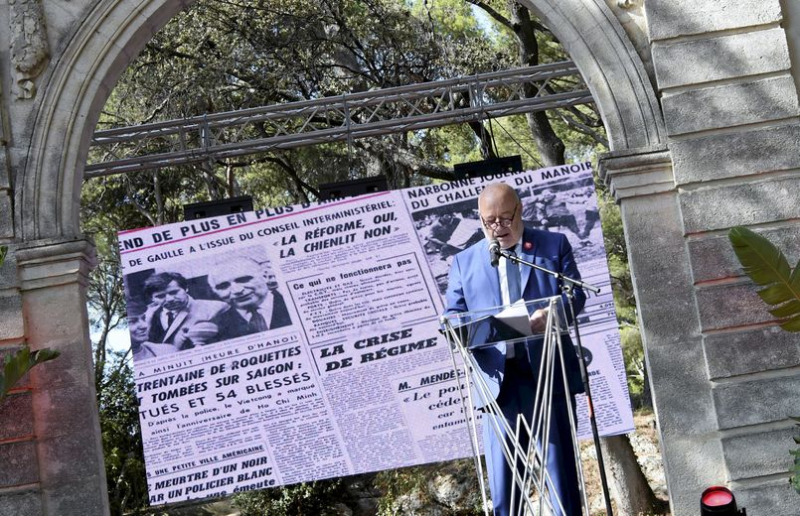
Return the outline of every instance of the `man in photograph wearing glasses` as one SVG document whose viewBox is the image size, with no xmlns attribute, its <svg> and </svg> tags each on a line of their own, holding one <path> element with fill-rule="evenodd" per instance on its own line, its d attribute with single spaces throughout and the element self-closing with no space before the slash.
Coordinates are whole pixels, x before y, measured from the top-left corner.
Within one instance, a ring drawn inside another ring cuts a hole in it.
<svg viewBox="0 0 800 516">
<path fill-rule="evenodd" d="M 501 248 L 513 252 L 524 260 L 575 279 L 580 278 L 569 242 L 563 234 L 525 228 L 522 221 L 522 206 L 517 192 L 505 183 L 490 184 L 481 193 L 477 202 L 485 239 L 456 255 L 450 269 L 446 299 L 446 313 L 472 312 L 510 304 L 521 299 L 529 301 L 561 294 L 557 280 L 553 277 L 503 258 L 493 268 L 489 251 L 489 241 L 497 240 Z M 567 401 L 575 407 L 573 395 L 584 391 L 577 356 L 567 337 L 564 342 L 566 372 L 570 392 L 565 394 L 560 362 L 556 360 L 547 464 L 549 496 L 558 515 L 573 516 L 581 513 L 580 495 L 567 406 Z M 499 345 L 472 351 L 480 369 L 477 373 L 487 382 L 510 428 L 516 427 L 518 415 L 524 414 L 530 423 L 532 418 L 542 343 L 541 339 L 534 338 L 514 346 Z M 520 494 L 513 481 L 512 473 L 504 458 L 502 439 L 497 438 L 488 419 L 493 416 L 484 414 L 483 439 L 495 516 L 515 516 L 526 513 L 520 507 Z M 535 334 L 544 331 L 547 315 L 546 309 L 537 309 L 529 317 L 531 329 Z M 575 288 L 575 309 L 578 314 L 586 301 L 584 291 Z M 515 514 L 511 513 L 512 488 L 514 490 Z"/>
</svg>

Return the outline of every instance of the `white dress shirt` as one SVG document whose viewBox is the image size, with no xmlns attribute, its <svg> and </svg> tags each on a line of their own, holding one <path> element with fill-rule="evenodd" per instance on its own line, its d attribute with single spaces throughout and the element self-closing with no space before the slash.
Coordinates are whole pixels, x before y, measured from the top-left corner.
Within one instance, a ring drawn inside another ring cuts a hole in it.
<svg viewBox="0 0 800 516">
<path fill-rule="evenodd" d="M 510 299 L 506 269 L 507 258 L 501 256 L 499 260 L 498 267 L 499 280 L 501 292 L 501 301 L 504 306 L 513 303 Z M 514 346 L 507 346 L 506 357 L 508 359 L 515 357 Z M 520 256 L 522 244 L 521 245 L 521 237 L 513 249 L 512 249 L 516 256 Z M 524 286 L 520 284 L 521 290 L 524 290 Z"/>
</svg>

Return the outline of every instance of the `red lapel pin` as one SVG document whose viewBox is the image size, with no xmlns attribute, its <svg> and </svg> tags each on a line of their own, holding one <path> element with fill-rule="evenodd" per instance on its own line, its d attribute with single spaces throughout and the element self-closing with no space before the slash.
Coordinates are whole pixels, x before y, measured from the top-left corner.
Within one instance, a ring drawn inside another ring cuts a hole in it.
<svg viewBox="0 0 800 516">
<path fill-rule="evenodd" d="M 523 246 L 526 251 L 530 251 L 533 247 L 533 244 L 530 242 L 524 242 Z"/>
</svg>

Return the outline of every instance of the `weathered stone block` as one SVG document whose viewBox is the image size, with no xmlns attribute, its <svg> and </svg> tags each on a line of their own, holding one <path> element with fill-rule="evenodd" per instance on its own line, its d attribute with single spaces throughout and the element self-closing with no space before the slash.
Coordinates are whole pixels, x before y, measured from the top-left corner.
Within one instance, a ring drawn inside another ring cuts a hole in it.
<svg viewBox="0 0 800 516">
<path fill-rule="evenodd" d="M 782 377 L 745 382 L 719 385 L 713 391 L 717 411 L 717 415 L 720 428 L 724 429 L 784 420 L 791 416 L 800 414 L 800 377 Z"/>
<path fill-rule="evenodd" d="M 747 516 L 796 516 L 798 512 L 798 495 L 784 477 L 772 483 L 749 488 L 743 486 L 734 488 L 738 507 L 747 509 Z"/>
<path fill-rule="evenodd" d="M 18 439 L 31 437 L 34 431 L 31 397 L 28 392 L 13 394 L 8 396 L 0 402 L 0 441 L 11 439 Z"/>
<path fill-rule="evenodd" d="M 722 439 L 723 450 L 731 479 L 736 480 L 783 473 L 789 470 L 792 459 L 788 452 L 794 443 L 792 438 L 795 433 L 793 429 L 784 429 L 775 431 L 763 432 L 726 438 Z"/>
<path fill-rule="evenodd" d="M 34 395 L 34 402 L 38 408 L 47 408 L 37 417 L 37 432 L 41 435 L 38 449 L 43 467 L 48 473 L 42 476 L 57 477 L 65 475 L 74 480 L 90 477 L 102 467 L 102 459 L 96 452 L 96 445 L 100 438 L 98 434 L 94 434 L 90 431 L 99 426 L 95 409 L 89 402 L 94 398 L 94 388 L 76 386 L 74 387 L 50 388 L 46 390 L 37 390 Z"/>
<path fill-rule="evenodd" d="M 683 341 L 686 336 L 697 335 L 699 331 L 690 272 L 686 266 L 685 243 L 676 198 L 667 194 L 658 196 L 630 198 L 622 203 L 621 208 L 626 224 L 626 238 L 628 242 L 637 242 L 639 245 L 629 245 L 631 272 L 637 291 L 637 300 L 641 309 L 640 316 L 644 326 L 644 334 L 649 346 L 669 346 Z"/>
<path fill-rule="evenodd" d="M 683 342 L 664 347 L 646 347 L 650 377 L 657 406 L 663 410 L 659 415 L 659 425 L 665 438 L 670 435 L 681 436 L 712 433 L 716 430 L 716 422 L 713 415 L 714 407 L 704 363 L 704 355 L 700 338 L 696 337 Z"/>
<path fill-rule="evenodd" d="M 729 228 L 739 225 L 752 225 L 800 218 L 800 203 L 797 196 L 800 191 L 800 177 L 795 176 L 765 181 L 714 188 L 707 188 L 684 192 L 681 196 L 681 206 L 686 234 Z"/>
<path fill-rule="evenodd" d="M 88 514 L 99 515 L 109 513 L 106 490 L 96 488 L 100 485 L 105 485 L 105 478 L 97 477 L 80 482 L 60 483 L 43 490 L 42 494 L 47 506 L 55 515 L 64 516 L 83 516 Z"/>
<path fill-rule="evenodd" d="M 10 239 L 14 237 L 14 224 L 11 200 L 11 192 L 8 190 L 0 190 L 0 239 Z"/>
<path fill-rule="evenodd" d="M 99 440 L 99 434 L 92 435 L 91 429 L 84 428 L 83 433 L 59 438 L 54 437 L 42 438 L 38 439 L 38 452 L 41 458 L 42 469 L 41 474 L 43 478 L 54 478 L 63 479 L 68 478 L 74 480 L 84 479 L 89 480 L 103 467 L 102 456 L 97 452 L 97 448 L 102 445 L 94 439 Z M 86 422 L 84 426 L 88 427 L 91 422 Z"/>
<path fill-rule="evenodd" d="M 76 385 L 85 387 L 87 383 L 87 362 L 91 364 L 91 357 L 88 343 L 70 343 L 54 341 L 41 346 L 60 351 L 60 355 L 53 360 L 42 363 L 36 366 L 36 375 L 42 378 L 46 378 L 46 388 L 49 390 Z"/>
<path fill-rule="evenodd" d="M 734 2 L 727 0 L 707 0 L 700 2 L 692 0 L 648 0 L 644 3 L 651 40 L 656 40 L 723 30 L 727 29 L 760 25 L 779 22 L 782 18 L 779 0 L 741 0 Z"/>
<path fill-rule="evenodd" d="M 757 372 L 791 367 L 800 365 L 800 339 L 795 335 L 775 326 L 736 333 L 713 334 L 705 337 L 705 347 L 710 379 L 716 379 Z"/>
<path fill-rule="evenodd" d="M 700 239 L 692 239 L 687 243 L 689 251 L 693 274 L 695 283 L 724 278 L 743 275 L 740 264 L 733 250 L 728 237 L 724 236 L 712 236 Z M 796 225 L 790 226 L 770 229 L 752 228 L 752 230 L 769 240 L 785 254 L 792 267 L 800 260 L 800 226 Z"/>
<path fill-rule="evenodd" d="M 24 336 L 24 328 L 22 304 L 22 300 L 19 295 L 6 293 L 6 295 L 0 295 L 0 341 L 10 339 L 17 339 Z"/>
<path fill-rule="evenodd" d="M 696 294 L 700 315 L 700 321 L 703 331 L 723 329 L 771 321 L 775 319 L 768 311 L 768 306 L 756 294 L 757 287 L 749 282 L 744 284 L 728 285 L 699 289 Z"/>
<path fill-rule="evenodd" d="M 43 513 L 40 490 L 25 490 L 17 492 L 7 492 L 0 496 L 0 514 L 4 515 L 23 516 L 41 516 Z"/>
<path fill-rule="evenodd" d="M 662 89 L 786 70 L 791 68 L 785 34 L 781 28 L 770 29 L 770 30 L 739 34 L 707 39 L 654 45 L 653 53 L 658 86 Z"/>
<path fill-rule="evenodd" d="M 10 189 L 9 172 L 10 168 L 9 155 L 7 151 L 7 146 L 4 140 L 2 125 L 2 120 L 0 117 L 0 189 Z M 0 216 L 5 216 L 8 212 L 0 209 Z M 0 95 L 3 93 L 0 90 Z"/>
<path fill-rule="evenodd" d="M 675 169 L 675 182 L 681 185 L 691 183 L 751 175 L 762 173 L 800 168 L 800 124 L 795 124 L 734 134 L 717 135 L 688 140 L 676 141 L 671 144 L 672 156 Z"/>
<path fill-rule="evenodd" d="M 662 100 L 667 130 L 670 135 L 676 135 L 794 117 L 799 114 L 797 93 L 792 76 L 788 75 L 740 83 L 717 86 L 664 95 Z"/>
<path fill-rule="evenodd" d="M 668 434 L 662 431 L 661 435 L 662 443 L 662 450 L 667 451 L 662 458 L 667 475 L 671 486 L 677 485 L 680 489 L 670 489 L 669 495 L 674 514 L 696 514 L 691 509 L 697 507 L 701 486 L 707 486 L 719 483 L 721 471 L 725 471 L 725 465 L 719 440 L 714 433 L 702 434 L 690 434 L 672 433 Z M 667 405 L 667 410 L 672 410 L 672 405 Z M 664 418 L 660 415 L 659 422 Z M 677 474 L 677 478 L 670 477 Z"/>
<path fill-rule="evenodd" d="M 17 274 L 17 265 L 15 251 L 14 253 L 15 248 L 13 245 L 8 247 L 8 251 L 4 262 L 2 266 L 0 266 L 0 291 L 12 288 L 16 288 L 19 284 Z"/>
<path fill-rule="evenodd" d="M 37 469 L 38 464 L 35 445 L 35 441 L 25 441 L 0 444 L 0 462 L 3 466 L 0 470 L 0 487 L 8 487 L 33 483 L 39 480 Z"/>
<path fill-rule="evenodd" d="M 63 4 L 59 2 L 43 2 L 43 7 L 47 21 L 47 29 L 48 33 L 51 37 L 55 47 L 63 48 L 68 42 L 69 37 L 73 35 L 74 26 L 77 20 L 82 21 L 91 15 L 91 10 L 94 4 L 88 3 L 79 4 L 71 3 Z"/>
</svg>

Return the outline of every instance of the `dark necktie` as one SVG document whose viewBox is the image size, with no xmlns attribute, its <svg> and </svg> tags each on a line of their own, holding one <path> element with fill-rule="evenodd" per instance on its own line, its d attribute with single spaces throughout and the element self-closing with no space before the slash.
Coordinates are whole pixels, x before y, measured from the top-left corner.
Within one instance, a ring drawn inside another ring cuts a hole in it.
<svg viewBox="0 0 800 516">
<path fill-rule="evenodd" d="M 264 318 L 257 310 L 254 308 L 249 310 L 250 316 L 249 327 L 255 332 L 262 332 L 267 330 L 268 328 L 267 324 Z"/>
<path fill-rule="evenodd" d="M 172 325 L 175 319 L 175 313 L 171 311 L 167 311 L 167 325 L 165 329 L 169 329 Z"/>
<path fill-rule="evenodd" d="M 509 304 L 512 304 L 522 297 L 521 290 L 521 278 L 518 264 L 507 258 L 506 259 L 506 274 L 508 286 L 509 300 Z M 525 342 L 517 342 L 514 346 L 514 351 L 510 355 L 527 363 L 527 354 L 525 348 Z M 513 250 L 508 250 L 510 256 L 516 256 Z"/>
<path fill-rule="evenodd" d="M 508 285 L 509 300 L 509 304 L 512 304 L 521 298 L 521 279 L 518 265 L 507 258 L 506 260 L 506 273 Z M 516 256 L 512 249 L 509 254 Z"/>
</svg>

